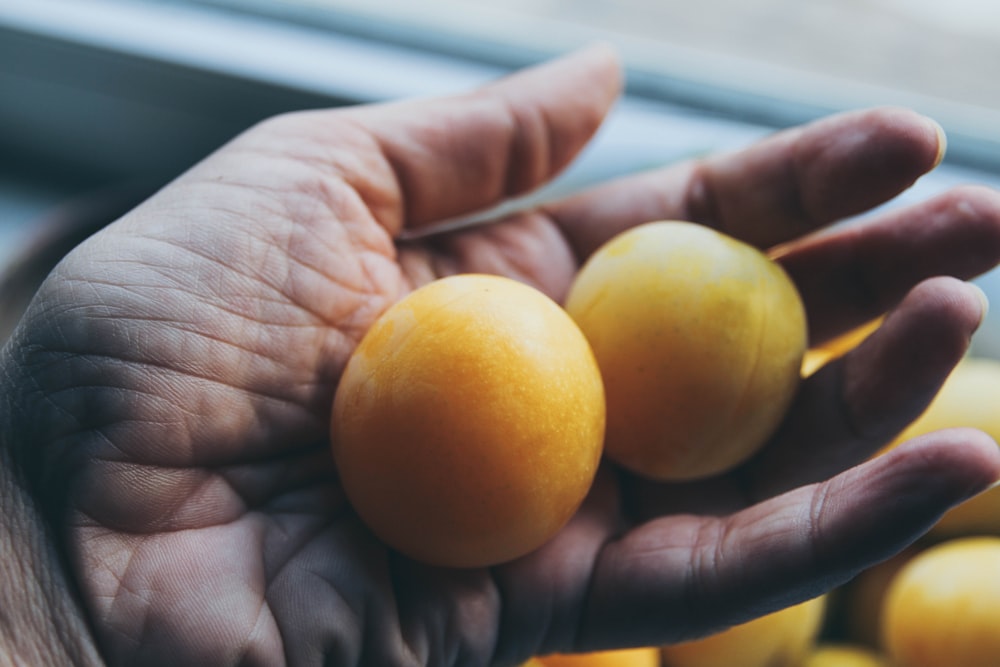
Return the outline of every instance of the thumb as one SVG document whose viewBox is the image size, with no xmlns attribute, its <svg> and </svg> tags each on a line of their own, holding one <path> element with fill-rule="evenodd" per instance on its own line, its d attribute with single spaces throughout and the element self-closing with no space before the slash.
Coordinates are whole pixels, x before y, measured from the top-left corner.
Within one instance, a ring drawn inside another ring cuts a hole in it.
<svg viewBox="0 0 1000 667">
<path fill-rule="evenodd" d="M 547 182 L 571 161 L 595 133 L 621 90 L 622 80 L 618 59 L 610 47 L 599 45 L 507 77 L 469 93 L 451 97 L 407 101 L 348 111 L 351 121 L 365 128 L 374 140 L 394 177 L 393 207 L 379 210 L 381 221 L 393 234 L 406 227 L 412 230 L 437 221 L 480 210 Z"/>
</svg>

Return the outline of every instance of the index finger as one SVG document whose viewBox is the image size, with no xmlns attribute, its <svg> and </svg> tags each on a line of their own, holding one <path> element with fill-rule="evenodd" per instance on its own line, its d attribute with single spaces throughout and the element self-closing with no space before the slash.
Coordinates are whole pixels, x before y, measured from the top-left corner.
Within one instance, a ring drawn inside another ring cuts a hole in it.
<svg viewBox="0 0 1000 667">
<path fill-rule="evenodd" d="M 797 128 L 781 131 L 739 152 L 698 160 L 624 178 L 548 206 L 547 213 L 558 223 L 582 261 L 613 235 L 637 224 L 660 219 L 680 219 L 702 223 L 762 248 L 789 241 L 840 219 L 866 211 L 898 195 L 941 161 L 945 148 L 944 134 L 935 122 L 912 111 L 896 108 L 880 108 L 832 116 Z"/>
</svg>

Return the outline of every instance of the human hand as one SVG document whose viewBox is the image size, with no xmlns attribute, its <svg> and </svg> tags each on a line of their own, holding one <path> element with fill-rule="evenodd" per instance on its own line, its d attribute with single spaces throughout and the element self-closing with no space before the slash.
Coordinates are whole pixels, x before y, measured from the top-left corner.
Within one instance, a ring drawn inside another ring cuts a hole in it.
<svg viewBox="0 0 1000 667">
<path fill-rule="evenodd" d="M 962 282 L 1000 262 L 1000 195 L 980 188 L 965 189 L 819 237 L 798 237 L 886 201 L 936 164 L 941 141 L 933 125 L 908 111 L 882 110 L 843 115 L 773 136 L 746 150 L 639 175 L 486 225 L 422 237 L 436 222 L 485 207 L 544 183 L 569 162 L 600 124 L 621 87 L 616 60 L 606 49 L 594 49 L 458 97 L 281 116 L 251 129 L 70 254 L 49 277 L 3 353 L 7 441 L 64 553 L 103 654 L 113 664 L 513 665 L 535 653 L 663 643 L 688 638 L 820 593 L 909 544 L 949 507 L 1000 478 L 1000 450 L 984 435 L 966 429 L 935 434 L 864 462 L 922 408 L 963 352 L 984 311 L 976 291 Z M 439 276 L 460 272 L 500 273 L 525 281 L 560 300 L 582 260 L 608 237 L 634 224 L 665 217 L 695 220 L 767 248 L 785 243 L 779 256 L 804 295 L 813 342 L 831 337 L 891 308 L 884 326 L 857 350 L 807 380 L 783 428 L 758 456 L 726 477 L 684 485 L 651 484 L 606 466 L 581 510 L 551 543 L 516 561 L 485 570 L 451 570 L 421 566 L 387 549 L 366 530 L 340 493 L 327 442 L 332 396 L 348 356 L 377 315 L 411 290 Z"/>
</svg>

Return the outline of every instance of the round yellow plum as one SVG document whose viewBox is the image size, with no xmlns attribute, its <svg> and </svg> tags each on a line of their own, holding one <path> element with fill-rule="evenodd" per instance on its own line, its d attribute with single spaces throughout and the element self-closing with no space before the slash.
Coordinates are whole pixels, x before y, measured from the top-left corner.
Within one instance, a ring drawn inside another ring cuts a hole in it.
<svg viewBox="0 0 1000 667">
<path fill-rule="evenodd" d="M 1000 656 L 1000 536 L 957 538 L 929 547 L 909 561 L 893 579 L 885 598 L 882 616 L 883 644 L 894 665 L 901 667 L 996 667 Z"/>
<path fill-rule="evenodd" d="M 413 558 L 430 564 L 457 567 L 487 566 L 516 558 L 539 547 L 566 523 L 590 489 L 601 455 L 605 421 L 605 403 L 601 376 L 590 347 L 577 326 L 556 302 L 525 284 L 497 276 L 461 275 L 433 281 L 391 306 L 368 331 L 349 360 L 334 399 L 331 433 L 334 459 L 346 496 L 363 521 L 388 545 Z"/>
<path fill-rule="evenodd" d="M 763 616 L 701 639 L 666 646 L 661 649 L 664 667 L 793 667 L 798 667 L 801 661 L 815 646 L 825 616 L 827 597 L 823 595 Z"/>
<path fill-rule="evenodd" d="M 805 312 L 798 291 L 781 266 L 754 247 L 698 224 L 675 221 L 642 224 L 613 238 L 587 260 L 571 287 L 565 307 L 589 339 L 604 378 L 607 401 L 607 432 L 604 450 L 608 458 L 635 472 L 656 480 L 677 481 L 708 477 L 729 470 L 753 455 L 778 427 L 796 393 L 807 337 Z"/>
</svg>

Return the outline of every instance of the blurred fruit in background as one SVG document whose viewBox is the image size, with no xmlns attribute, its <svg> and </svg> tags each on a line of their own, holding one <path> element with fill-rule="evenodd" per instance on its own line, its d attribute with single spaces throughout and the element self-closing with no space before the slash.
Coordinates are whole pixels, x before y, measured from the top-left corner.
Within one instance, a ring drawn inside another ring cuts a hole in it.
<svg viewBox="0 0 1000 667">
<path fill-rule="evenodd" d="M 1000 537 L 985 536 L 953 539 L 928 548 L 909 561 L 893 579 L 885 598 L 882 619 L 882 632 L 885 649 L 897 667 L 996 667 L 1000 662 Z"/>
<path fill-rule="evenodd" d="M 662 647 L 663 667 L 797 667 L 814 647 L 823 624 L 827 600 L 825 595 L 807 601 L 732 627 L 719 633 L 696 640 Z"/>
<path fill-rule="evenodd" d="M 912 546 L 897 555 L 862 572 L 837 591 L 839 604 L 838 612 L 842 617 L 842 634 L 846 640 L 873 648 L 881 647 L 881 613 L 884 597 L 896 573 L 915 555 L 922 549 L 918 546 Z"/>
<path fill-rule="evenodd" d="M 869 647 L 847 644 L 820 644 L 812 651 L 798 667 L 892 667 L 887 658 Z"/>
<path fill-rule="evenodd" d="M 610 651 L 605 651 L 575 654 L 556 654 L 535 658 L 523 667 L 660 667 L 660 654 L 658 648 L 639 648 Z"/>
<path fill-rule="evenodd" d="M 923 434 L 952 427 L 972 427 L 982 430 L 996 440 L 1000 440 L 1000 361 L 992 359 L 968 357 L 957 365 L 925 412 L 899 435 L 890 447 Z M 945 537 L 982 533 L 1000 535 L 1000 486 L 980 494 L 947 512 L 931 531 L 932 536 Z M 1000 666 L 1000 655 L 996 662 Z"/>
</svg>

